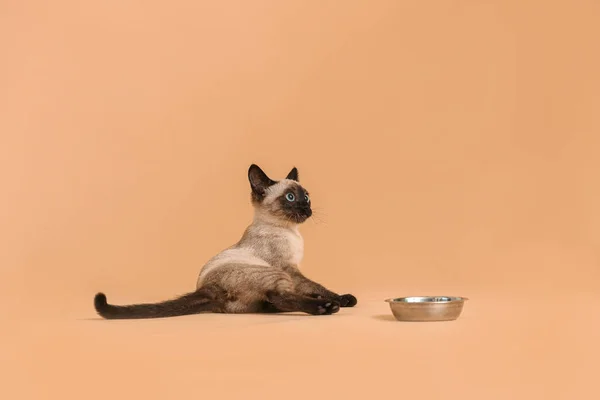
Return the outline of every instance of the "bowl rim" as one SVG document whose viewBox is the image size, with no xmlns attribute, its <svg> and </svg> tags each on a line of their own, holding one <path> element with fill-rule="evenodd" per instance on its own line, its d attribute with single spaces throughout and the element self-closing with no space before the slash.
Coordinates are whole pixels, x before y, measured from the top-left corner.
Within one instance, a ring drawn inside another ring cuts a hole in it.
<svg viewBox="0 0 600 400">
<path fill-rule="evenodd" d="M 451 296 L 439 295 L 437 296 L 408 296 L 389 298 L 385 299 L 385 302 L 393 304 L 413 304 L 411 305 L 420 304 L 445 304 L 460 303 L 469 300 L 467 297 L 459 296 Z M 430 299 L 432 300 L 416 301 L 405 301 L 408 299 Z"/>
</svg>

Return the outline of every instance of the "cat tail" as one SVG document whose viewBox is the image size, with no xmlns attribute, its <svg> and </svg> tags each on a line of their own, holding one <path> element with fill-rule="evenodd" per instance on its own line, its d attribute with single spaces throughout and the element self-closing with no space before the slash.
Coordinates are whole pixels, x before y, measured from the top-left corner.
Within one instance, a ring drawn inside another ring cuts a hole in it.
<svg viewBox="0 0 600 400">
<path fill-rule="evenodd" d="M 214 294 L 205 288 L 201 288 L 194 292 L 189 293 L 174 299 L 156 303 L 149 304 L 115 305 L 108 304 L 105 293 L 96 293 L 94 300 L 94 306 L 98 314 L 106 319 L 136 319 L 161 318 L 188 315 L 200 313 L 206 311 L 213 311 L 215 307 Z"/>
</svg>

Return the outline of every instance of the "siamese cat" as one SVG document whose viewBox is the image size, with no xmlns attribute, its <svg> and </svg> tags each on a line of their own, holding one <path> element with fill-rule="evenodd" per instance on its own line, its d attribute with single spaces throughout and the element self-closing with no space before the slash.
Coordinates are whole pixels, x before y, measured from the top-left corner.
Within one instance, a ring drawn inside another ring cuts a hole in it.
<svg viewBox="0 0 600 400">
<path fill-rule="evenodd" d="M 275 181 L 269 178 L 259 166 L 252 164 L 247 172 L 251 190 L 251 202 L 254 208 L 254 218 L 237 243 L 221 252 L 208 261 L 200 271 L 195 291 L 173 299 L 153 304 L 115 305 L 108 304 L 106 296 L 102 293 L 95 294 L 94 305 L 97 313 L 107 319 L 131 319 L 172 317 L 206 312 L 219 313 L 264 313 L 301 312 L 313 315 L 329 315 L 338 312 L 340 307 L 354 307 L 358 300 L 351 294 L 339 295 L 304 276 L 298 269 L 303 257 L 304 242 L 298 227 L 312 216 L 311 202 L 308 191 L 299 184 L 298 170 L 294 167 L 284 180 Z"/>
</svg>

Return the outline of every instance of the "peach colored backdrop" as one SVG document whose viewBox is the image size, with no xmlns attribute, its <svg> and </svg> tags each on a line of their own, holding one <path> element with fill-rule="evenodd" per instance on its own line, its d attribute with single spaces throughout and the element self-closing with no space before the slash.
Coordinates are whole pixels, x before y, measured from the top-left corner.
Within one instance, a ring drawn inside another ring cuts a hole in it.
<svg viewBox="0 0 600 400">
<path fill-rule="evenodd" d="M 92 294 L 101 289 L 115 302 L 159 300 L 193 289 L 200 266 L 216 252 L 236 241 L 252 218 L 246 172 L 250 163 L 259 163 L 273 178 L 281 178 L 295 165 L 310 192 L 319 217 L 305 225 L 305 273 L 336 290 L 357 294 L 366 315 L 387 314 L 384 297 L 414 294 L 469 295 L 463 323 L 472 332 L 488 320 L 489 334 L 512 322 L 509 339 L 497 354 L 506 370 L 524 363 L 532 368 L 511 372 L 506 381 L 490 380 L 477 391 L 466 381 L 423 381 L 422 388 L 408 386 L 420 375 L 405 366 L 397 376 L 383 371 L 421 358 L 419 351 L 384 358 L 389 349 L 376 351 L 350 340 L 326 361 L 307 362 L 294 373 L 310 373 L 327 394 L 350 396 L 379 389 L 390 396 L 410 393 L 421 398 L 496 398 L 526 393 L 533 398 L 589 395 L 587 367 L 598 353 L 590 340 L 598 335 L 600 215 L 600 4 L 596 1 L 184 1 L 6 1 L 0 4 L 0 174 L 2 189 L 0 219 L 2 315 L 7 319 L 6 366 L 13 374 L 10 398 L 92 398 L 101 386 L 117 385 L 117 393 L 168 398 L 171 392 L 190 398 L 196 359 L 186 358 L 182 341 L 200 347 L 203 342 L 189 331 L 211 332 L 231 320 L 200 317 L 116 325 L 85 320 L 94 317 Z M 475 336 L 442 360 L 428 353 L 431 364 L 418 364 L 422 369 L 449 368 L 462 357 L 472 357 L 471 374 L 496 374 L 494 356 L 478 359 Z M 368 360 L 383 369 L 352 377 L 366 386 L 352 389 L 337 369 Z M 170 391 L 151 391 L 143 382 L 153 361 L 170 371 L 161 373 Z M 146 362 L 125 353 L 127 339 L 147 343 Z M 102 374 L 106 367 L 127 375 L 138 369 L 139 386 Z M 571 372 L 558 389 L 536 392 L 564 372 L 559 364 Z M 269 392 L 244 380 L 242 396 Z M 371 319 L 366 338 L 391 325 Z M 112 345 L 104 350 L 99 330 L 110 328 Z M 278 345 L 259 333 L 249 346 Z M 171 329 L 167 343 L 153 343 L 161 329 Z M 405 340 L 396 324 L 386 343 Z M 231 355 L 227 362 L 244 370 L 255 369 Z M 169 359 L 169 342 L 179 343 L 181 354 Z M 347 328 L 361 331 L 347 319 L 361 308 L 345 312 Z M 542 376 L 531 372 L 554 363 Z M 336 370 L 334 382 L 327 383 L 329 369 Z M 278 375 L 278 391 L 289 381 Z M 163 358 L 149 356 L 157 345 Z M 293 322 L 282 331 L 295 334 Z M 206 387 L 193 396 L 209 396 Z M 304 376 L 297 385 L 311 385 Z"/>
</svg>

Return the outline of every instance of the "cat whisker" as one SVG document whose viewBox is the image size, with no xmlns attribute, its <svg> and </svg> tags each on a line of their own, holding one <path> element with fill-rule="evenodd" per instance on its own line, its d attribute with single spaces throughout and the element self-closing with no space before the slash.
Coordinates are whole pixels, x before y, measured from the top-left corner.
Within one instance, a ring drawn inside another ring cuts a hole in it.
<svg viewBox="0 0 600 400">
<path fill-rule="evenodd" d="M 318 224 L 322 224 L 327 225 L 326 221 L 322 218 L 321 217 L 321 212 L 313 210 L 312 218 L 310 219 L 313 219 L 313 223 Z"/>
<path fill-rule="evenodd" d="M 323 210 L 322 208 L 317 207 L 312 209 L 313 213 L 317 213 L 317 214 L 326 216 L 327 215 Z"/>
</svg>

